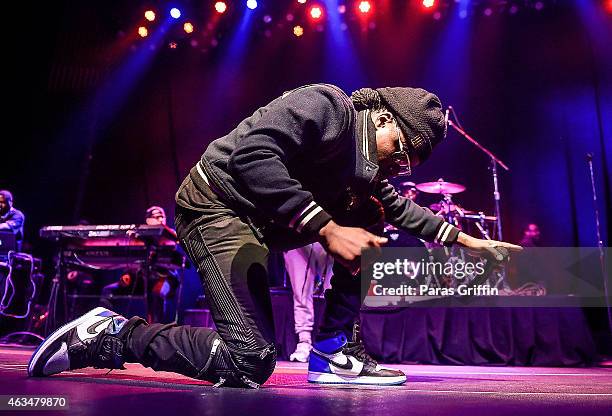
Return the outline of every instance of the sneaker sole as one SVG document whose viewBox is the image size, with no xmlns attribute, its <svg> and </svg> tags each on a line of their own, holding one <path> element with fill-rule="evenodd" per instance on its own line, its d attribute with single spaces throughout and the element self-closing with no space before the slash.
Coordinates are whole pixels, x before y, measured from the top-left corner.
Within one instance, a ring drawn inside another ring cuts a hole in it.
<svg viewBox="0 0 612 416">
<path fill-rule="evenodd" d="M 70 330 L 76 327 L 91 317 L 96 315 L 104 311 L 108 311 L 108 309 L 101 307 L 96 307 L 80 317 L 74 320 L 69 322 L 56 330 L 47 337 L 39 346 L 35 351 L 30 360 L 28 366 L 28 375 L 31 377 L 35 377 L 34 372 L 34 368 L 37 362 L 48 347 L 49 347 L 63 335 Z M 44 377 L 44 375 L 40 375 L 39 377 Z"/>
<path fill-rule="evenodd" d="M 400 385 L 406 382 L 406 376 L 388 377 L 357 376 L 353 377 L 342 376 L 331 373 L 309 372 L 308 375 L 308 382 L 320 384 L 347 384 L 370 385 L 379 385 L 383 386 L 392 385 Z"/>
</svg>

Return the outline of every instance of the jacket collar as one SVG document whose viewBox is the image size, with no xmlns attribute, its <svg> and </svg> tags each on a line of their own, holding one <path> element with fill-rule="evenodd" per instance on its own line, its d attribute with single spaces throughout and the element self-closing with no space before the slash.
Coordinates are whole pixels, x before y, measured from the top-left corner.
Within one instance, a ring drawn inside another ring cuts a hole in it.
<svg viewBox="0 0 612 416">
<path fill-rule="evenodd" d="M 357 166 L 362 168 L 357 170 L 368 182 L 372 182 L 376 176 L 378 172 L 376 142 L 375 126 L 371 120 L 370 114 L 370 110 L 365 110 L 357 112 L 355 127 L 355 135 L 357 139 Z"/>
</svg>

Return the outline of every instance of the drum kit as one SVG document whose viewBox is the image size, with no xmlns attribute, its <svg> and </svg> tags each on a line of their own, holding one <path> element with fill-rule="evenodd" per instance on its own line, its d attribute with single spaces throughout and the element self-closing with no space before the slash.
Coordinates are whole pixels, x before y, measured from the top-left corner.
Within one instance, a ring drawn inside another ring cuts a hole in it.
<svg viewBox="0 0 612 416">
<path fill-rule="evenodd" d="M 460 229 L 469 233 L 473 231 L 479 233 L 485 239 L 491 239 L 496 236 L 491 235 L 496 231 L 497 216 L 487 215 L 482 211 L 475 211 L 464 208 L 457 203 L 453 201 L 453 195 L 466 191 L 466 186 L 457 183 L 447 182 L 441 178 L 433 182 L 426 182 L 414 185 L 419 191 L 431 194 L 437 194 L 443 196 L 439 202 L 431 204 L 429 207 L 435 214 L 442 217 L 448 222 L 454 225 Z"/>
<path fill-rule="evenodd" d="M 428 205 L 432 212 L 468 234 L 476 236 L 480 235 L 484 239 L 498 239 L 497 230 L 498 220 L 497 216 L 489 215 L 482 211 L 478 211 L 465 208 L 453 200 L 453 196 L 466 190 L 466 186 L 440 179 L 433 182 L 426 182 L 417 184 L 410 182 L 404 182 L 399 187 L 403 194 L 408 194 L 411 200 L 416 194 L 411 195 L 406 191 L 415 190 L 430 194 L 439 195 L 443 198 L 438 202 Z M 394 226 L 387 224 L 385 228 L 385 236 L 389 238 L 389 247 L 410 248 L 422 248 L 424 251 L 411 251 L 409 255 L 415 259 L 419 256 L 427 261 L 445 264 L 453 264 L 472 262 L 470 255 L 457 246 L 449 247 L 443 247 L 436 243 L 426 242 L 415 238 L 406 233 L 402 233 Z M 461 278 L 453 278 L 453 276 L 438 272 L 428 272 L 421 275 L 415 279 L 416 284 L 437 288 L 445 288 L 454 287 L 474 281 L 478 276 L 474 274 L 467 274 Z M 505 272 L 501 269 L 492 272 L 487 278 L 488 284 L 492 287 L 502 288 L 506 287 Z"/>
</svg>

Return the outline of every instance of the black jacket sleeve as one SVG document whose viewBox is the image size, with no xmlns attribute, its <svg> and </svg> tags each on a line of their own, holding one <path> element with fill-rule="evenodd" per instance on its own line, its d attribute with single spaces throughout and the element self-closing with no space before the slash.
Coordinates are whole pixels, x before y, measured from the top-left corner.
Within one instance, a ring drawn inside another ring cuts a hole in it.
<svg viewBox="0 0 612 416">
<path fill-rule="evenodd" d="M 376 186 L 375 195 L 381 202 L 385 211 L 385 218 L 387 222 L 397 227 L 405 230 L 427 241 L 434 242 L 448 246 L 452 245 L 457 239 L 460 230 L 446 222 L 440 217 L 433 214 L 429 209 L 421 207 L 411 200 L 400 195 L 387 180 L 383 180 Z"/>
<path fill-rule="evenodd" d="M 266 110 L 241 139 L 229 158 L 228 168 L 230 172 L 244 187 L 257 208 L 263 212 L 275 222 L 289 227 L 301 233 L 315 233 L 332 217 L 318 205 L 311 193 L 303 189 L 301 183 L 290 176 L 287 166 L 296 154 L 306 152 L 323 143 L 335 140 L 348 129 L 350 113 L 348 97 L 335 87 L 320 85 L 314 85 L 291 91 L 267 106 Z"/>
</svg>

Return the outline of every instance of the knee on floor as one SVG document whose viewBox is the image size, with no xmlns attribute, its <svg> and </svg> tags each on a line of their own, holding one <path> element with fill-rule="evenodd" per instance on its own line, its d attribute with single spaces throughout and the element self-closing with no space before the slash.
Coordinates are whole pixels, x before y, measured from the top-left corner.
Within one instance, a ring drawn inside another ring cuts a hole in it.
<svg viewBox="0 0 612 416">
<path fill-rule="evenodd" d="M 244 351 L 233 351 L 233 355 L 234 363 L 240 372 L 249 380 L 258 385 L 264 384 L 272 374 L 275 368 L 276 362 L 276 357 L 277 353 L 274 344 L 269 344 L 262 348 Z"/>
</svg>

